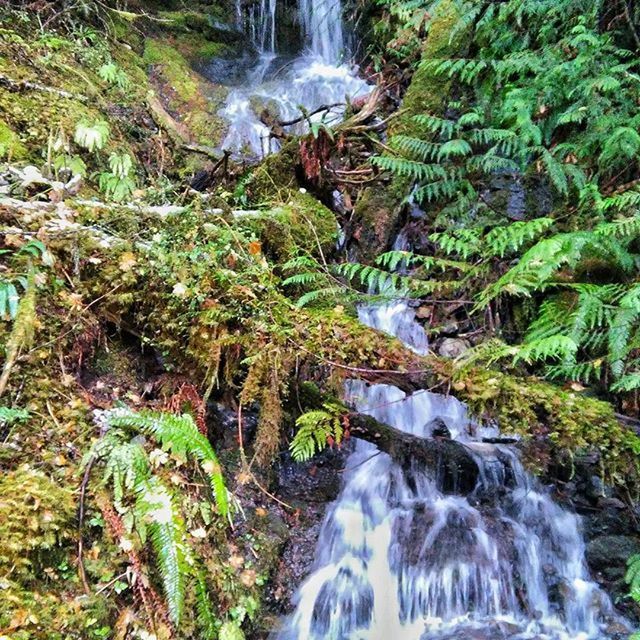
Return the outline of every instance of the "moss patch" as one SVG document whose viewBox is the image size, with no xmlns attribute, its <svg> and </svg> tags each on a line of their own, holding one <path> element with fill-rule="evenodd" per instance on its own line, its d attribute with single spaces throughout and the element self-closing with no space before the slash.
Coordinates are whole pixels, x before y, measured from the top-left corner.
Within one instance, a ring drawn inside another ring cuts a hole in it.
<svg viewBox="0 0 640 640">
<path fill-rule="evenodd" d="M 262 213 L 239 218 L 234 225 L 245 232 L 253 232 L 261 239 L 262 249 L 268 256 L 276 261 L 284 261 L 301 251 L 312 254 L 317 253 L 319 246 L 324 253 L 331 251 L 334 245 L 337 232 L 337 225 L 334 213 L 308 194 L 293 190 L 279 194 L 285 197 L 284 204 Z"/>
<path fill-rule="evenodd" d="M 536 451 L 535 472 L 544 473 L 548 464 L 576 454 L 598 452 L 601 471 L 606 480 L 617 487 L 628 487 L 634 494 L 640 490 L 640 438 L 632 431 L 619 423 L 610 404 L 578 393 L 563 390 L 555 385 L 533 378 L 518 377 L 497 371 L 476 369 L 457 372 L 453 370 L 450 362 L 433 360 L 436 370 L 451 384 L 454 395 L 467 404 L 472 414 L 482 419 L 497 422 L 503 433 L 520 435 L 528 442 L 545 442 L 551 445 L 550 457 L 546 460 Z"/>
<path fill-rule="evenodd" d="M 151 68 L 151 79 L 164 105 L 173 116 L 187 127 L 194 141 L 204 145 L 217 146 L 221 143 L 226 129 L 226 123 L 217 113 L 228 93 L 227 88 L 205 82 L 192 68 L 186 57 L 178 50 L 179 44 L 173 41 L 150 38 L 146 40 L 143 59 Z M 212 43 L 202 42 L 201 47 L 212 47 Z"/>
<path fill-rule="evenodd" d="M 412 120 L 413 116 L 423 113 L 437 114 L 442 111 L 445 101 L 449 94 L 450 82 L 444 81 L 441 75 L 437 75 L 433 70 L 421 64 L 415 72 L 402 104 L 403 112 L 401 116 L 394 120 L 390 130 L 391 135 L 402 134 L 411 135 L 419 137 L 421 132 L 419 126 Z M 451 37 L 452 31 L 460 17 L 459 10 L 454 0 L 446 0 L 439 4 L 435 14 L 430 18 L 428 35 L 425 41 L 420 63 L 426 63 L 432 60 L 461 55 L 466 49 L 466 45 L 463 35 L 458 35 L 453 41 Z"/>
<path fill-rule="evenodd" d="M 45 475 L 26 466 L 0 475 L 0 574 L 34 579 L 50 561 L 55 563 L 55 551 L 69 540 L 75 513 L 75 506 L 72 493 L 56 485 Z"/>
<path fill-rule="evenodd" d="M 4 122 L 0 119 L 0 159 L 15 160 L 20 160 L 25 158 L 27 154 L 27 150 L 20 140 L 18 135 Z"/>
</svg>

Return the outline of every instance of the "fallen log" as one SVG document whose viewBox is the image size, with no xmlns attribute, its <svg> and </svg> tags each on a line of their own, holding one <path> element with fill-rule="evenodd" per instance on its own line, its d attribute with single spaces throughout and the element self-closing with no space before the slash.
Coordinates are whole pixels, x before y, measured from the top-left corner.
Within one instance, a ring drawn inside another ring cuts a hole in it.
<svg viewBox="0 0 640 640">
<path fill-rule="evenodd" d="M 350 435 L 373 443 L 382 451 L 389 454 L 408 475 L 417 470 L 423 470 L 433 477 L 441 490 L 447 493 L 457 493 L 466 494 L 473 490 L 476 485 L 479 473 L 478 464 L 470 449 L 460 442 L 445 438 L 424 438 L 400 431 L 367 415 L 358 413 L 349 415 L 349 427 Z"/>
<path fill-rule="evenodd" d="M 88 97 L 80 94 L 76 94 L 53 87 L 48 86 L 35 82 L 24 80 L 15 80 L 7 76 L 0 74 L 0 86 L 13 93 L 21 93 L 27 91 L 35 91 L 47 93 L 58 96 L 63 98 L 77 100 L 83 102 L 88 101 Z"/>
</svg>

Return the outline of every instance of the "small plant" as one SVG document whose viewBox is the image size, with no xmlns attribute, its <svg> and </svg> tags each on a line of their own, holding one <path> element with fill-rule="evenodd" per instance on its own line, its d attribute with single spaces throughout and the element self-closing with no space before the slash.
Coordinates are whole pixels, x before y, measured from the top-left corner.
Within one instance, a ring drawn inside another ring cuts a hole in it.
<svg viewBox="0 0 640 640">
<path fill-rule="evenodd" d="M 47 170 L 49 175 L 53 175 L 58 179 L 61 172 L 66 170 L 73 175 L 85 176 L 87 169 L 86 165 L 82 158 L 71 151 L 71 143 L 61 125 L 54 140 L 52 135 L 49 141 Z"/>
<path fill-rule="evenodd" d="M 110 129 L 108 123 L 103 120 L 98 120 L 91 124 L 84 122 L 80 122 L 76 127 L 74 138 L 75 142 L 80 146 L 92 152 L 97 150 L 101 150 L 105 145 L 110 135 Z"/>
<path fill-rule="evenodd" d="M 118 88 L 123 91 L 126 91 L 130 88 L 131 84 L 128 77 L 125 72 L 112 61 L 102 65 L 98 70 L 98 74 L 100 78 L 110 85 Z"/>
<path fill-rule="evenodd" d="M 14 320 L 18 313 L 21 296 L 20 290 L 25 293 L 29 285 L 29 267 L 24 271 L 13 271 L 10 276 L 0 275 L 0 320 Z M 30 240 L 16 251 L 8 249 L 0 250 L 0 255 L 5 255 L 13 262 L 21 258 L 26 257 L 29 264 L 32 258 L 39 258 L 44 266 L 51 266 L 53 262 L 53 257 L 40 240 Z"/>
<path fill-rule="evenodd" d="M 640 603 L 640 555 L 634 555 L 628 560 L 627 567 L 627 572 L 625 578 L 630 587 L 630 595 L 632 599 L 639 603 Z M 630 638 L 630 640 L 640 640 L 640 632 L 635 632 Z"/>
<path fill-rule="evenodd" d="M 306 461 L 322 450 L 328 445 L 338 445 L 342 442 L 345 432 L 342 420 L 344 408 L 334 403 L 324 403 L 322 409 L 310 411 L 301 415 L 296 422 L 298 430 L 290 446 L 290 451 L 293 459 L 298 462 Z"/>
<path fill-rule="evenodd" d="M 133 170 L 133 163 L 129 154 L 125 153 L 119 154 L 114 152 L 110 155 L 109 160 L 110 172 L 99 173 L 99 185 L 101 190 L 105 193 L 106 197 L 116 202 L 122 202 L 131 196 L 136 186 L 136 184 L 132 176 Z"/>
</svg>

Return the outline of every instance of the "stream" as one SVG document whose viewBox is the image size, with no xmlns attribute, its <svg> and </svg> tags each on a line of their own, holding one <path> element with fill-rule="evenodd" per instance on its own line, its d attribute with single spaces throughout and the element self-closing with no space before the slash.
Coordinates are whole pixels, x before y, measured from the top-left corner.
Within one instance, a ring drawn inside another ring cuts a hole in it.
<svg viewBox="0 0 640 640">
<path fill-rule="evenodd" d="M 429 439 L 436 428 L 441 438 L 443 421 L 449 436 L 470 448 L 480 471 L 478 483 L 466 496 L 444 489 L 438 475 L 418 467 L 402 468 L 372 444 L 358 440 L 347 464 L 342 492 L 327 512 L 318 542 L 314 570 L 298 591 L 295 611 L 277 636 L 278 640 L 456 640 L 461 639 L 486 640 L 580 640 L 609 638 L 606 625 L 618 619 L 608 596 L 590 579 L 585 560 L 585 548 L 578 517 L 556 504 L 545 489 L 525 470 L 512 448 L 482 443 L 483 437 L 496 437 L 497 430 L 472 424 L 464 405 L 452 397 L 419 390 L 410 396 L 394 386 L 351 380 L 345 386 L 345 398 L 356 410 L 403 431 Z M 360 319 L 366 324 L 403 337 L 416 352 L 427 352 L 426 335 L 414 319 L 413 309 L 401 302 L 360 309 Z"/>
<path fill-rule="evenodd" d="M 453 398 L 421 390 L 409 396 L 394 386 L 351 380 L 345 385 L 345 400 L 357 410 L 391 426 L 421 437 L 449 437 L 466 444 L 481 471 L 475 487 L 466 493 L 444 484 L 436 471 L 414 465 L 404 469 L 369 442 L 357 441 L 348 461 L 339 498 L 327 511 L 318 541 L 314 569 L 296 593 L 295 610 L 273 637 L 278 640 L 526 640 L 594 640 L 614 637 L 607 627 L 621 622 L 609 598 L 590 577 L 585 560 L 585 546 L 578 517 L 557 504 L 546 489 L 524 469 L 514 448 L 482 442 L 484 437 L 498 435 L 497 430 L 472 423 L 463 404 Z M 368 93 L 370 88 L 349 61 L 349 47 L 342 21 L 342 6 L 338 0 L 300 0 L 297 7 L 302 49 L 289 57 L 277 51 L 277 0 L 263 0 L 249 7 L 237 5 L 237 20 L 258 53 L 243 82 L 231 91 L 220 114 L 230 123 L 223 147 L 242 157 L 262 157 L 280 148 L 258 114 L 266 107 L 283 122 L 300 116 L 300 106 L 309 111 Z M 409 304 L 400 300 L 359 309 L 359 319 L 364 324 L 399 338 L 417 354 L 428 351 L 428 338 Z M 340 105 L 314 117 L 330 124 L 340 118 L 345 108 Z M 298 123 L 289 130 L 300 133 L 308 123 Z"/>
</svg>

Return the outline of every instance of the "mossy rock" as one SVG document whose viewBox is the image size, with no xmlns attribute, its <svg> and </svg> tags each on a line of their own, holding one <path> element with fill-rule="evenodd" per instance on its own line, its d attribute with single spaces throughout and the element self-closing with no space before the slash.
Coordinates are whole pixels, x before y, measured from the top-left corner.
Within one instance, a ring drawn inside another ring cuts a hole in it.
<svg viewBox="0 0 640 640">
<path fill-rule="evenodd" d="M 74 523 L 76 506 L 73 494 L 52 481 L 45 475 L 26 466 L 22 466 L 18 469 L 0 474 L 0 574 L 20 577 L 23 581 L 45 577 L 40 573 L 48 566 L 54 566 L 65 544 L 69 542 Z"/>
<path fill-rule="evenodd" d="M 196 11 L 178 11 L 160 12 L 160 17 L 169 22 L 164 24 L 164 30 L 178 34 L 195 33 L 208 40 L 227 44 L 239 42 L 244 39 L 243 34 L 228 23 L 232 20 L 232 14 L 224 10 L 221 5 L 212 5 L 207 13 Z"/>
<path fill-rule="evenodd" d="M 240 217 L 235 224 L 247 231 L 255 233 L 260 239 L 263 252 L 275 261 L 285 261 L 292 256 L 303 252 L 318 255 L 320 249 L 325 254 L 331 251 L 337 235 L 337 224 L 334 213 L 310 195 L 296 190 L 289 190 L 279 195 L 286 197 L 285 203 L 264 212 Z"/>
<path fill-rule="evenodd" d="M 228 94 L 228 89 L 207 82 L 193 70 L 187 58 L 179 51 L 175 42 L 150 38 L 146 40 L 143 59 L 151 68 L 151 78 L 165 107 L 174 118 L 186 126 L 195 142 L 214 147 L 220 145 L 228 124 L 217 114 Z"/>
<path fill-rule="evenodd" d="M 434 60 L 452 57 L 461 57 L 467 51 L 468 41 L 462 32 L 452 39 L 452 32 L 460 17 L 459 8 L 455 0 L 444 0 L 437 8 L 429 23 L 429 30 L 421 56 L 421 64 L 414 74 L 402 104 L 402 113 L 393 123 L 390 128 L 390 135 L 402 134 L 419 136 L 425 131 L 412 119 L 416 115 L 425 113 L 436 114 L 442 112 L 452 84 L 423 63 Z"/>
<path fill-rule="evenodd" d="M 578 453 L 597 452 L 599 468 L 607 482 L 618 487 L 625 487 L 632 492 L 640 491 L 640 437 L 617 421 L 612 404 L 575 392 L 566 390 L 533 377 L 521 377 L 493 370 L 476 369 L 452 372 L 450 364 L 434 361 L 439 369 L 449 378 L 454 395 L 467 404 L 471 413 L 479 418 L 497 423 L 503 434 L 515 434 L 532 444 L 543 442 L 549 445 L 550 451 L 548 460 L 535 453 L 529 461 L 537 473 L 546 474 L 550 462 L 561 460 L 568 453 L 571 458 Z"/>
<path fill-rule="evenodd" d="M 357 233 L 358 239 L 358 260 L 370 262 L 390 247 L 397 231 L 402 208 L 403 196 L 391 190 L 380 187 L 368 187 L 360 193 L 354 209 L 354 217 L 358 225 Z"/>
<path fill-rule="evenodd" d="M 266 157 L 251 173 L 245 182 L 246 191 L 252 203 L 259 204 L 276 200 L 281 200 L 280 192 L 287 192 L 298 187 L 297 175 L 300 163 L 299 144 L 297 140 L 292 140 L 284 145 L 279 151 Z"/>
</svg>

